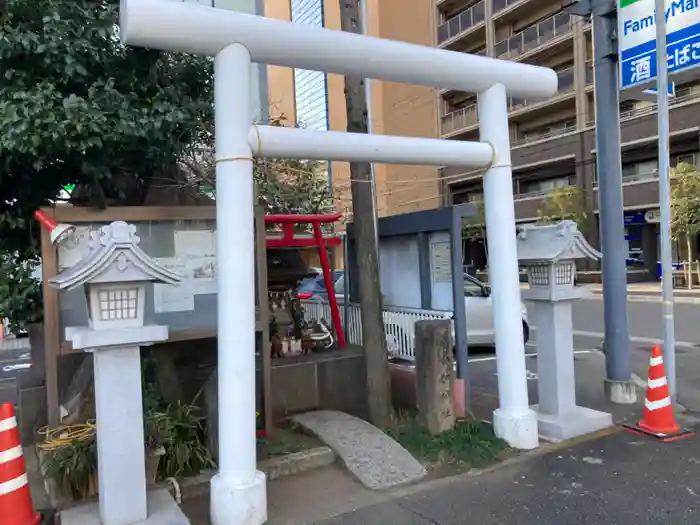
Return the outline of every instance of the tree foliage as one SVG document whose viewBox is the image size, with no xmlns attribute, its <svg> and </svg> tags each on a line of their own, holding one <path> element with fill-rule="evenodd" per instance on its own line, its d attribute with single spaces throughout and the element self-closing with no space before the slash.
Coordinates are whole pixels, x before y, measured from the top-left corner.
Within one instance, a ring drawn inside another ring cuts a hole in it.
<svg viewBox="0 0 700 525">
<path fill-rule="evenodd" d="M 673 238 L 677 240 L 685 238 L 689 262 L 692 262 L 692 239 L 700 233 L 700 173 L 696 167 L 682 162 L 674 170 L 671 187 L 671 230 Z"/>
<path fill-rule="evenodd" d="M 473 203 L 475 207 L 475 213 L 474 217 L 471 217 L 464 220 L 462 230 L 462 239 L 469 241 L 475 241 L 485 239 L 486 235 L 485 216 L 485 209 L 483 201 Z"/>
<path fill-rule="evenodd" d="M 196 197 L 196 188 L 210 189 L 215 185 L 213 154 L 213 102 L 211 58 L 126 47 L 119 42 L 118 0 L 12 0 L 0 12 L 0 188 L 0 250 L 37 249 L 37 228 L 31 215 L 36 208 L 64 199 L 76 205 L 98 206 L 147 204 L 149 195 L 171 189 Z M 270 212 L 328 212 L 333 205 L 322 168 L 318 162 L 257 159 L 255 165 L 255 178 L 261 199 Z M 63 186 L 75 184 L 75 189 L 69 196 L 62 192 Z M 156 204 L 183 204 L 175 199 L 164 203 L 161 198 Z M 280 126 L 283 117 L 271 122 Z"/>
<path fill-rule="evenodd" d="M 0 0 L 0 257 L 7 268 L 24 260 L 31 266 L 38 252 L 39 227 L 31 215 L 37 208 L 64 200 L 78 206 L 159 205 L 192 204 L 210 199 L 215 184 L 213 154 L 213 64 L 211 58 L 122 46 L 119 37 L 118 18 L 119 0 Z M 260 197 L 270 212 L 326 212 L 333 206 L 321 164 L 310 161 L 255 160 L 255 177 Z M 40 290 L 21 274 L 3 272 L 2 284 L 8 292 L 0 302 L 6 312 L 18 312 L 13 322 L 21 325 L 22 307 L 12 300 L 12 290 L 25 290 L 33 296 L 26 304 L 40 308 Z M 30 312 L 23 316 L 31 322 L 35 316 Z M 75 188 L 68 194 L 62 189 L 70 185 Z"/>
<path fill-rule="evenodd" d="M 556 188 L 550 192 L 544 200 L 542 208 L 538 209 L 538 222 L 545 224 L 555 223 L 564 220 L 570 220 L 574 222 L 581 228 L 587 220 L 588 216 L 582 191 L 577 186 L 565 186 L 567 187 Z"/>
<path fill-rule="evenodd" d="M 254 157 L 253 174 L 258 203 L 264 206 L 266 213 L 277 214 L 312 214 L 333 212 L 335 208 L 328 179 L 326 163 L 313 160 L 282 159 Z M 189 150 L 183 162 L 191 174 L 191 180 L 202 193 L 215 195 L 216 172 L 213 140 L 209 140 Z M 270 118 L 267 125 L 282 126 L 287 123 L 286 117 L 282 115 Z"/>
<path fill-rule="evenodd" d="M 0 28 L 0 239 L 3 247 L 11 250 L 32 246 L 28 229 L 34 224 L 30 214 L 38 207 L 59 199 L 64 185 L 77 184 L 69 200 L 75 204 L 104 207 L 110 205 L 141 205 L 152 187 L 179 178 L 178 160 L 184 149 L 198 142 L 212 121 L 212 64 L 209 58 L 124 47 L 118 39 L 118 0 L 13 0 L 6 5 Z"/>
</svg>

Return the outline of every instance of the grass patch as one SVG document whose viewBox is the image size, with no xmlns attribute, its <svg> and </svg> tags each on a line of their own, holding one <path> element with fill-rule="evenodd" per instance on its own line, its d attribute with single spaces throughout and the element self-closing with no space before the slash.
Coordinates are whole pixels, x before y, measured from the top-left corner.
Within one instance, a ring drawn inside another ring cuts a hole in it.
<svg viewBox="0 0 700 525">
<path fill-rule="evenodd" d="M 453 429 L 434 436 L 413 421 L 402 423 L 397 430 L 388 432 L 391 436 L 423 463 L 435 466 L 450 464 L 461 468 L 483 468 L 499 461 L 507 450 L 507 443 L 495 436 L 491 425 L 480 421 L 472 420 L 459 420 Z"/>
<path fill-rule="evenodd" d="M 257 438 L 257 456 L 259 460 L 268 459 L 283 456 L 321 446 L 322 444 L 319 440 L 312 436 L 298 432 L 291 428 L 276 428 L 267 438 Z"/>
</svg>

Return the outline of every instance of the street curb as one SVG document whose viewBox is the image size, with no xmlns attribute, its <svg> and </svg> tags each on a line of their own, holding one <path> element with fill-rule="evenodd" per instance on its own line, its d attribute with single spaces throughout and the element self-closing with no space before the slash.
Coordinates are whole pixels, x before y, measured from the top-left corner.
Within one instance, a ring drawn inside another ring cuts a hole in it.
<svg viewBox="0 0 700 525">
<path fill-rule="evenodd" d="M 662 298 L 660 294 L 652 294 L 641 292 L 630 292 L 628 289 L 627 294 L 628 301 L 633 302 L 661 302 Z M 674 302 L 682 304 L 700 304 L 700 296 L 674 295 Z M 589 298 L 598 299 L 603 297 L 603 291 L 592 291 Z"/>
<path fill-rule="evenodd" d="M 329 447 L 322 446 L 269 459 L 258 463 L 258 469 L 266 474 L 268 482 L 292 475 L 299 474 L 331 465 L 335 462 L 335 455 Z M 195 476 L 179 480 L 177 488 L 169 484 L 167 485 L 174 497 L 178 500 L 178 493 L 181 500 L 185 500 L 208 495 L 210 482 L 216 471 L 207 471 Z"/>
</svg>

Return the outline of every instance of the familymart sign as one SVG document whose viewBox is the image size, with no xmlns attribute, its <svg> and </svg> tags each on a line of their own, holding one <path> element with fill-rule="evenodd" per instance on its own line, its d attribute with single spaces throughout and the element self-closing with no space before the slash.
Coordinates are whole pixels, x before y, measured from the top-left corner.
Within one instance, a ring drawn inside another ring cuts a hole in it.
<svg viewBox="0 0 700 525">
<path fill-rule="evenodd" d="M 618 0 L 618 35 L 620 58 L 620 81 L 622 89 L 651 83 L 656 76 L 656 50 L 654 0 Z M 700 0 L 666 0 L 667 57 L 669 74 L 692 68 L 700 64 Z"/>
</svg>

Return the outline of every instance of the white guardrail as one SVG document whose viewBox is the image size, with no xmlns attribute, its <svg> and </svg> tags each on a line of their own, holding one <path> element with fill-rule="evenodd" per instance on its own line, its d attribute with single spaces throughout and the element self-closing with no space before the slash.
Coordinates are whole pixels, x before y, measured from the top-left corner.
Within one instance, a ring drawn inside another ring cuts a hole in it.
<svg viewBox="0 0 700 525">
<path fill-rule="evenodd" d="M 415 322 L 420 320 L 441 319 L 452 319 L 453 313 L 449 311 L 428 310 L 402 307 L 384 307 L 383 316 L 387 339 L 388 354 L 393 357 L 415 362 Z M 351 303 L 347 308 L 349 317 L 347 327 L 346 339 L 349 344 L 362 346 L 362 331 L 360 309 L 359 304 Z M 321 300 L 301 300 L 304 311 L 304 317 L 306 321 L 318 321 L 322 319 L 331 324 L 330 302 Z M 345 308 L 342 302 L 339 302 L 340 316 L 344 318 Z"/>
</svg>

